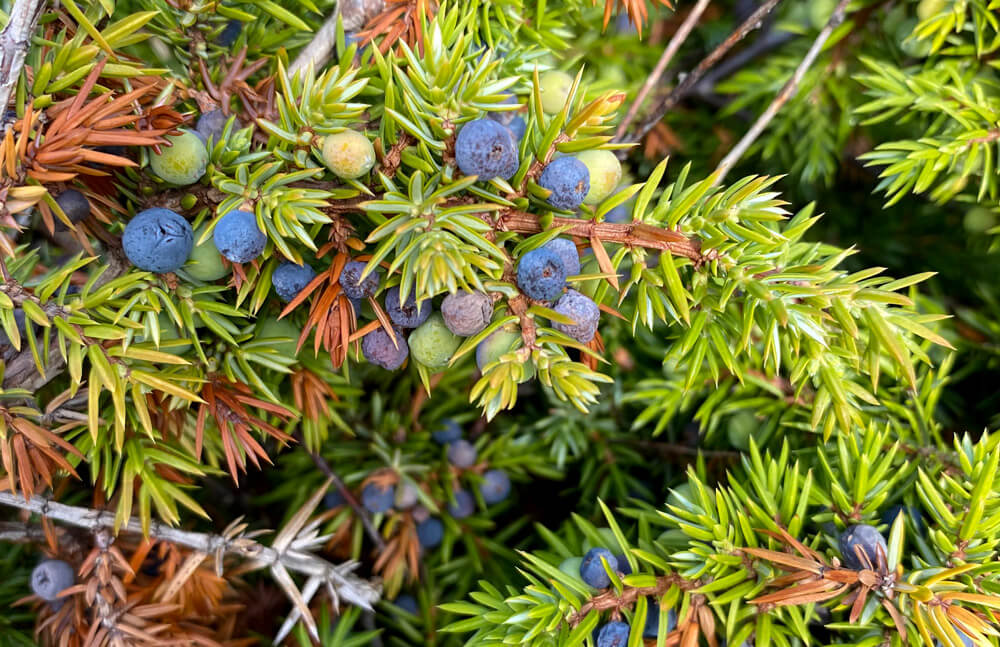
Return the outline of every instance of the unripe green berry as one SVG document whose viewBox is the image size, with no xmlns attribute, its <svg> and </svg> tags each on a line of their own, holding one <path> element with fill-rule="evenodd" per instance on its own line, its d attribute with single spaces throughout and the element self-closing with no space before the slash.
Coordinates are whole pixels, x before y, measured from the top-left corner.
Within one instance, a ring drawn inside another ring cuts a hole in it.
<svg viewBox="0 0 1000 647">
<path fill-rule="evenodd" d="M 565 105 L 574 82 L 574 78 L 564 72 L 557 70 L 551 70 L 546 72 L 539 77 L 539 87 L 543 111 L 548 114 L 555 114 L 561 111 Z"/>
<path fill-rule="evenodd" d="M 971 233 L 982 233 L 996 226 L 997 222 L 997 215 L 990 209 L 983 207 L 977 206 L 966 212 L 963 221 L 963 225 L 966 230 Z"/>
<path fill-rule="evenodd" d="M 192 277 L 201 281 L 212 282 L 226 276 L 230 270 L 225 266 L 222 257 L 213 241 L 212 237 L 208 236 L 202 243 L 198 244 L 205 232 L 206 226 L 202 226 L 195 234 L 194 239 L 196 243 L 187 261 L 183 267 L 184 271 Z"/>
<path fill-rule="evenodd" d="M 431 317 L 412 332 L 409 338 L 410 353 L 415 360 L 430 369 L 437 370 L 445 368 L 453 355 L 461 343 L 462 338 L 451 332 L 446 326 L 442 317 L 439 313 L 433 313 Z"/>
<path fill-rule="evenodd" d="M 177 136 L 166 136 L 171 146 L 161 145 L 161 154 L 151 153 L 150 158 L 150 168 L 159 177 L 168 183 L 180 186 L 190 185 L 196 182 L 204 175 L 208 161 L 208 152 L 202 140 L 192 132 L 186 131 Z"/>
<path fill-rule="evenodd" d="M 742 450 L 748 450 L 750 447 L 750 439 L 755 431 L 760 427 L 760 423 L 752 412 L 744 411 L 737 414 L 729 421 L 727 429 L 727 439 L 732 447 Z"/>
<path fill-rule="evenodd" d="M 376 160 L 374 147 L 369 139 L 362 133 L 352 130 L 346 130 L 339 133 L 329 135 L 324 139 L 322 152 L 324 161 L 337 177 L 344 179 L 356 179 L 368 173 L 373 167 Z"/>
<path fill-rule="evenodd" d="M 916 12 L 919 20 L 923 21 L 935 16 L 943 10 L 947 3 L 947 0 L 921 0 L 917 6 L 917 10 Z"/>
<path fill-rule="evenodd" d="M 584 200 L 585 204 L 594 205 L 601 202 L 613 193 L 621 181 L 622 171 L 621 165 L 614 153 L 607 150 L 589 150 L 578 153 L 577 158 L 587 166 L 590 174 L 590 189 Z"/>
<path fill-rule="evenodd" d="M 258 322 L 255 327 L 255 339 L 288 338 L 287 342 L 273 340 L 268 342 L 269 347 L 274 348 L 281 357 L 292 358 L 296 357 L 297 341 L 301 332 L 297 326 L 287 319 L 278 319 L 271 316 Z"/>
</svg>

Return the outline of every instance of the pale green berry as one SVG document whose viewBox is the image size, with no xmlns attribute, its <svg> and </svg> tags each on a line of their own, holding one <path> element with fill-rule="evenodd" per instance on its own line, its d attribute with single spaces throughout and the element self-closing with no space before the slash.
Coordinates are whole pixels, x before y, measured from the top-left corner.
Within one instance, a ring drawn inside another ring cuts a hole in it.
<svg viewBox="0 0 1000 647">
<path fill-rule="evenodd" d="M 550 70 L 539 76 L 539 88 L 543 111 L 548 114 L 555 114 L 561 111 L 566 103 L 575 79 L 567 73 L 557 70 Z"/>
<path fill-rule="evenodd" d="M 947 0 L 921 0 L 918 5 L 916 13 L 920 21 L 923 21 L 940 14 L 947 4 Z"/>
<path fill-rule="evenodd" d="M 212 236 L 208 236 L 201 244 L 197 243 L 205 233 L 207 225 L 200 228 L 194 235 L 195 244 L 187 261 L 183 268 L 186 273 L 196 279 L 208 282 L 215 281 L 227 275 L 230 271 L 225 265 L 222 257 L 213 241 Z"/>
<path fill-rule="evenodd" d="M 268 346 L 276 350 L 281 357 L 288 358 L 294 358 L 297 354 L 296 349 L 301 330 L 288 319 L 280 319 L 269 317 L 257 322 L 255 329 L 255 338 L 259 340 L 274 338 L 288 338 L 282 341 L 269 341 Z"/>
<path fill-rule="evenodd" d="M 971 233 L 982 233 L 996 226 L 997 220 L 997 214 L 985 207 L 975 207 L 966 212 L 963 221 L 964 228 Z"/>
<path fill-rule="evenodd" d="M 598 204 L 611 195 L 619 185 L 622 175 L 621 165 L 614 153 L 608 150 L 589 150 L 578 153 L 577 158 L 587 166 L 590 174 L 590 189 L 584 200 L 585 204 L 593 205 Z"/>
<path fill-rule="evenodd" d="M 158 350 L 176 355 L 183 355 L 191 348 L 191 344 L 186 344 L 174 345 L 167 343 L 180 339 L 189 337 L 186 333 L 182 336 L 171 315 L 165 311 L 161 311 L 157 317 L 159 329 L 159 345 Z M 140 343 L 147 341 L 144 335 L 136 336 L 136 341 Z M 155 345 L 155 340 L 151 338 L 147 340 Z"/>
<path fill-rule="evenodd" d="M 433 313 L 431 317 L 412 332 L 409 338 L 410 353 L 415 360 L 428 368 L 436 370 L 445 368 L 462 341 L 461 337 L 457 336 L 448 329 L 440 313 Z"/>
<path fill-rule="evenodd" d="M 599 528 L 597 530 L 602 540 L 596 544 L 589 539 L 585 540 L 583 544 L 583 550 L 585 553 L 593 548 L 603 548 L 616 553 L 620 552 L 620 547 L 618 541 L 613 532 L 610 528 Z"/>
<path fill-rule="evenodd" d="M 190 185 L 198 181 L 205 173 L 208 162 L 208 153 L 204 143 L 196 134 L 185 130 L 181 135 L 166 137 L 171 146 L 160 145 L 161 154 L 151 153 L 150 158 L 150 169 L 159 177 L 168 183 L 180 186 Z"/>
<path fill-rule="evenodd" d="M 324 139 L 322 152 L 324 160 L 333 173 L 343 179 L 356 179 L 368 173 L 374 166 L 376 159 L 374 147 L 369 139 L 362 133 L 352 130 L 346 130 L 339 133 L 329 135 Z"/>
</svg>

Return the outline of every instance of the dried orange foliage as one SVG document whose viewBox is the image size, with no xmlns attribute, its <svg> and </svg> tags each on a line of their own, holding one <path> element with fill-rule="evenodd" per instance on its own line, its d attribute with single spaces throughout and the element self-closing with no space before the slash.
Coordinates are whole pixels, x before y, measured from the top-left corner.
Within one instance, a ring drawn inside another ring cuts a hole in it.
<svg viewBox="0 0 1000 647">
<path fill-rule="evenodd" d="M 415 580 L 419 572 L 420 543 L 416 531 L 416 525 L 411 514 L 405 513 L 397 516 L 396 532 L 386 541 L 385 549 L 380 552 L 373 567 L 374 571 L 379 574 L 386 580 L 392 580 L 401 578 L 405 572 L 411 580 Z"/>
<path fill-rule="evenodd" d="M 336 401 L 340 399 L 333 389 L 323 378 L 303 367 L 292 373 L 291 380 L 294 401 L 296 406 L 308 420 L 318 421 L 330 415 L 330 410 L 327 402 L 331 400 Z"/>
<path fill-rule="evenodd" d="M 362 31 L 357 34 L 364 45 L 381 36 L 379 50 L 385 55 L 398 41 L 403 40 L 415 51 L 423 52 L 423 26 L 435 17 L 438 7 L 434 0 L 387 0 L 385 9 L 371 20 Z"/>
<path fill-rule="evenodd" d="M 346 252 L 339 252 L 335 256 L 331 265 L 326 271 L 320 273 L 285 307 L 280 316 L 284 317 L 300 305 L 314 292 L 318 295 L 312 300 L 308 318 L 301 333 L 296 350 L 300 350 L 308 338 L 311 331 L 315 328 L 314 351 L 317 355 L 321 347 L 329 353 L 332 364 L 335 369 L 340 368 L 347 359 L 348 346 L 357 325 L 355 314 L 350 300 L 343 294 L 339 281 L 341 271 L 351 258 Z"/>
<path fill-rule="evenodd" d="M 95 149 L 106 146 L 155 146 L 165 141 L 162 136 L 173 130 L 184 118 L 168 106 L 154 107 L 137 114 L 135 107 L 150 99 L 149 95 L 156 91 L 156 83 L 144 84 L 137 80 L 135 89 L 119 96 L 110 91 L 88 100 L 104 66 L 103 60 L 93 70 L 75 96 L 52 105 L 45 112 L 48 122 L 43 125 L 37 113 L 28 105 L 24 116 L 13 128 L 8 130 L 0 147 L 0 163 L 8 178 L 16 178 L 22 173 L 43 183 L 71 181 L 79 175 L 103 176 L 108 174 L 98 166 L 123 167 L 136 166 L 135 161 Z"/>
<path fill-rule="evenodd" d="M 109 534 L 100 531 L 95 537 L 95 545 L 83 559 L 58 548 L 71 542 L 67 531 L 47 526 L 49 557 L 67 561 L 77 569 L 77 584 L 63 592 L 64 603 L 56 608 L 32 596 L 23 600 L 38 604 L 39 618 L 38 629 L 39 643 L 46 647 L 90 647 L 147 646 L 171 644 L 207 647 L 238 647 L 253 644 L 253 640 L 233 640 L 238 619 L 243 607 L 235 602 L 237 595 L 230 580 L 220 577 L 206 564 L 204 555 L 163 542 L 122 537 L 112 539 Z"/>
<path fill-rule="evenodd" d="M 605 0 L 603 23 L 603 27 L 606 29 L 613 15 L 620 12 L 616 12 L 616 8 L 623 9 L 628 15 L 630 20 L 636 28 L 641 36 L 644 26 L 648 19 L 648 10 L 646 6 L 646 0 Z M 660 5 L 673 9 L 673 6 L 669 0 L 653 0 L 654 4 Z M 593 4 L 597 4 L 597 0 L 593 0 Z"/>
<path fill-rule="evenodd" d="M 46 429 L 24 416 L 37 415 L 34 411 L 25 407 L 0 408 L 0 454 L 6 478 L 0 485 L 0 489 L 8 489 L 15 493 L 19 487 L 25 499 L 30 498 L 43 484 L 51 488 L 53 484 L 53 476 L 61 469 L 79 478 L 66 456 L 72 454 L 83 460 L 83 456 L 78 449 L 63 439 L 59 434 L 79 425 L 72 423 L 55 430 Z"/>
<path fill-rule="evenodd" d="M 219 64 L 219 80 L 215 82 L 203 59 L 198 58 L 198 63 L 206 91 L 189 91 L 189 95 L 197 101 L 203 113 L 218 107 L 227 115 L 231 113 L 232 97 L 237 96 L 244 109 L 243 115 L 245 123 L 254 121 L 259 118 L 275 120 L 277 115 L 275 104 L 275 90 L 272 76 L 266 77 L 253 86 L 247 84 L 247 79 L 269 63 L 269 59 L 261 58 L 246 66 L 247 47 L 244 47 L 228 65 Z"/>
<path fill-rule="evenodd" d="M 221 375 L 211 375 L 199 394 L 205 401 L 199 408 L 196 427 L 196 443 L 195 456 L 200 460 L 203 445 L 205 428 L 208 416 L 212 416 L 220 433 L 229 472 L 237 486 L 239 472 L 246 473 L 247 458 L 259 469 L 259 458 L 271 464 L 270 457 L 253 435 L 254 430 L 263 432 L 284 444 L 293 441 L 292 437 L 261 418 L 252 414 L 249 408 L 254 407 L 286 420 L 292 418 L 292 412 L 282 406 L 261 400 L 253 396 L 250 388 L 246 385 L 234 382 Z"/>
</svg>

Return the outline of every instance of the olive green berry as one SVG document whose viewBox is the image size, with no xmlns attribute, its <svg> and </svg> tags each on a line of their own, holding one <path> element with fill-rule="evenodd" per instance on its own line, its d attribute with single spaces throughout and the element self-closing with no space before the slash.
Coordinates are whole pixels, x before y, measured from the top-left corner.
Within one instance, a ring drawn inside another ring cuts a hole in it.
<svg viewBox="0 0 1000 647">
<path fill-rule="evenodd" d="M 436 370 L 445 368 L 453 355 L 461 343 L 462 338 L 450 331 L 439 313 L 433 313 L 431 317 L 412 332 L 409 338 L 410 352 L 413 358 L 418 362 L 428 368 Z"/>
<path fill-rule="evenodd" d="M 345 130 L 341 132 L 329 135 L 324 139 L 322 152 L 324 161 L 335 175 L 343 179 L 356 179 L 368 173 L 374 166 L 376 160 L 375 151 L 371 141 L 362 133 L 352 130 Z"/>
</svg>

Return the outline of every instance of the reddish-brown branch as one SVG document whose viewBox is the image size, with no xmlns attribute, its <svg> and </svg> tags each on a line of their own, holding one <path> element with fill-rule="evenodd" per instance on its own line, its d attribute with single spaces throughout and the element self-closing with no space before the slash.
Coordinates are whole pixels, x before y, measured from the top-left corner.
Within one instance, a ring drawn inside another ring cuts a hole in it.
<svg viewBox="0 0 1000 647">
<path fill-rule="evenodd" d="M 571 627 L 575 627 L 593 610 L 602 611 L 613 610 L 617 612 L 622 609 L 631 607 L 639 597 L 654 596 L 660 596 L 675 584 L 683 591 L 694 589 L 701 585 L 700 581 L 690 581 L 674 574 L 657 577 L 656 585 L 648 587 L 625 587 L 619 596 L 613 588 L 592 598 L 581 606 L 577 612 L 570 616 L 568 621 Z"/>
<path fill-rule="evenodd" d="M 620 224 L 561 217 L 553 217 L 551 228 L 567 227 L 566 234 L 588 239 L 597 238 L 604 242 L 611 242 L 669 252 L 674 255 L 687 257 L 699 265 L 716 257 L 713 251 L 702 253 L 700 241 L 686 236 L 678 231 L 656 227 L 643 223 L 626 223 Z M 537 215 L 515 210 L 509 210 L 502 213 L 491 221 L 497 230 L 528 234 L 540 233 L 543 229 Z"/>
</svg>

